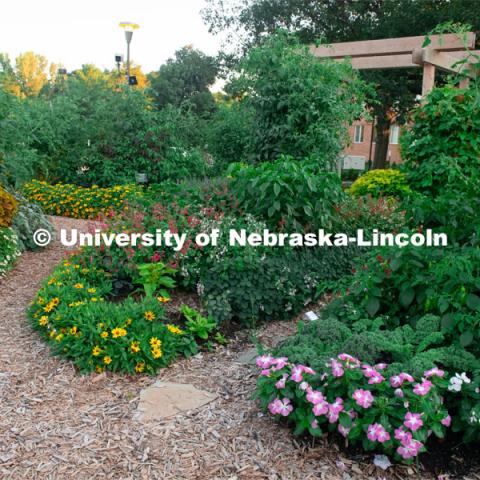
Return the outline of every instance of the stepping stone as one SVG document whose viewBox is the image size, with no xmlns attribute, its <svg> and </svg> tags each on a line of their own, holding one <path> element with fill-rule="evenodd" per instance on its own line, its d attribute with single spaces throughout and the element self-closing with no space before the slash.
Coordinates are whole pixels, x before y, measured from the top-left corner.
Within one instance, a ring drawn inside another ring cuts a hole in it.
<svg viewBox="0 0 480 480">
<path fill-rule="evenodd" d="M 242 352 L 241 352 L 235 360 L 236 363 L 238 363 L 246 365 L 254 365 L 257 357 L 258 357 L 258 353 L 256 348 L 251 348 Z"/>
<path fill-rule="evenodd" d="M 158 381 L 149 387 L 144 389 L 140 393 L 140 400 L 134 418 L 140 421 L 146 421 L 158 419 L 163 419 L 184 412 L 196 409 L 207 404 L 217 398 L 216 394 L 200 390 L 190 384 L 180 384 L 169 382 Z"/>
</svg>

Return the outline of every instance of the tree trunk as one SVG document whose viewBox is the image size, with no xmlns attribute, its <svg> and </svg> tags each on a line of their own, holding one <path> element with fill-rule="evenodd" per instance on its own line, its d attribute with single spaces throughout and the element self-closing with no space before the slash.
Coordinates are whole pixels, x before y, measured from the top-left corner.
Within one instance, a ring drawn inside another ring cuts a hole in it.
<svg viewBox="0 0 480 480">
<path fill-rule="evenodd" d="M 374 159 L 372 169 L 383 169 L 386 165 L 389 142 L 390 130 L 390 120 L 384 115 L 377 117 L 377 133 Z"/>
</svg>

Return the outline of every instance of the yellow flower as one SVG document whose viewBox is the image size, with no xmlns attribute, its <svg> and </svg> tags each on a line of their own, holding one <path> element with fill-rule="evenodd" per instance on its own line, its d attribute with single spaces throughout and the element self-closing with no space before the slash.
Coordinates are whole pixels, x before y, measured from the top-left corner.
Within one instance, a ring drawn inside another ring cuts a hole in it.
<svg viewBox="0 0 480 480">
<path fill-rule="evenodd" d="M 153 321 L 155 319 L 155 315 L 154 312 L 150 311 L 145 311 L 144 314 L 145 319 L 149 321 Z"/>
<path fill-rule="evenodd" d="M 61 341 L 63 337 L 63 336 L 62 332 L 61 334 L 57 335 L 55 338 L 56 341 Z"/>
<path fill-rule="evenodd" d="M 41 326 L 46 326 L 48 323 L 48 316 L 42 316 L 39 320 L 40 327 Z"/>
<path fill-rule="evenodd" d="M 162 296 L 158 296 L 160 297 L 157 297 L 157 300 L 161 303 L 166 303 L 170 301 L 170 298 Z"/>
<path fill-rule="evenodd" d="M 70 333 L 71 335 L 75 335 L 78 331 L 77 327 L 75 326 L 74 326 L 70 328 Z"/>
<path fill-rule="evenodd" d="M 158 348 L 152 348 L 151 353 L 152 351 L 152 356 L 156 359 L 160 358 L 163 355 L 162 351 Z"/>
<path fill-rule="evenodd" d="M 98 299 L 96 297 L 92 297 L 91 300 L 91 302 L 95 302 L 93 303 L 97 302 Z"/>
<path fill-rule="evenodd" d="M 52 299 L 49 303 L 53 305 L 54 306 L 58 306 L 58 305 L 60 301 L 58 297 L 56 297 Z"/>
<path fill-rule="evenodd" d="M 109 335 L 110 334 L 106 331 L 104 331 L 99 335 L 103 338 L 107 338 Z"/>
<path fill-rule="evenodd" d="M 109 356 L 105 356 L 103 360 L 106 365 L 110 364 L 112 361 L 111 357 Z"/>
<path fill-rule="evenodd" d="M 138 362 L 135 367 L 135 371 L 138 373 L 142 373 L 144 370 L 145 364 L 142 362 Z"/>
<path fill-rule="evenodd" d="M 88 291 L 88 293 L 92 294 L 96 293 L 96 288 L 90 288 L 86 291 Z"/>
<path fill-rule="evenodd" d="M 162 342 L 156 337 L 152 337 L 149 342 L 151 347 L 154 348 L 159 348 L 161 346 Z"/>
<path fill-rule="evenodd" d="M 99 374 L 103 372 L 104 370 L 104 368 L 99 366 L 98 364 L 95 368 L 96 373 L 100 373 Z"/>
<path fill-rule="evenodd" d="M 50 303 L 48 303 L 44 308 L 43 306 L 43 310 L 48 313 L 52 311 L 55 307 Z"/>
<path fill-rule="evenodd" d="M 49 335 L 50 338 L 52 338 L 56 336 L 57 334 L 56 330 L 52 330 Z"/>
<path fill-rule="evenodd" d="M 179 327 L 169 324 L 167 324 L 167 328 L 171 333 L 175 334 L 180 335 L 184 333 Z"/>
<path fill-rule="evenodd" d="M 42 297 L 38 297 L 38 302 L 37 300 L 38 305 L 42 305 L 46 302 L 45 301 Z"/>
<path fill-rule="evenodd" d="M 128 326 L 131 325 L 132 321 L 132 319 L 130 318 L 128 318 L 125 323 L 127 327 Z"/>
<path fill-rule="evenodd" d="M 115 338 L 126 336 L 127 332 L 125 329 L 121 328 L 116 328 L 112 329 L 112 337 Z"/>
<path fill-rule="evenodd" d="M 92 355 L 94 356 L 98 356 L 100 355 L 102 351 L 100 347 L 99 346 L 95 346 L 92 350 Z"/>
<path fill-rule="evenodd" d="M 82 289 L 84 288 L 82 283 L 76 283 L 74 286 L 74 288 L 78 289 Z"/>
<path fill-rule="evenodd" d="M 139 341 L 132 341 L 130 345 L 130 350 L 131 348 L 132 353 L 136 353 L 140 351 Z"/>
</svg>

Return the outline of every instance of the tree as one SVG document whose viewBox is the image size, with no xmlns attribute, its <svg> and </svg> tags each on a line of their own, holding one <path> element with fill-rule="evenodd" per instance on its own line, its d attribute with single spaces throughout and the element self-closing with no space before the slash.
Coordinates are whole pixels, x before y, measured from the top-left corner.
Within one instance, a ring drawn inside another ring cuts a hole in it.
<svg viewBox="0 0 480 480">
<path fill-rule="evenodd" d="M 234 34 L 241 36 L 240 52 L 244 52 L 253 44 L 258 44 L 265 34 L 274 32 L 281 27 L 296 33 L 302 43 L 311 43 L 320 38 L 328 43 L 397 37 L 426 34 L 438 24 L 449 20 L 471 24 L 474 30 L 480 29 L 480 3 L 476 0 L 334 0 L 242 0 L 227 3 L 221 0 L 207 0 L 208 5 L 202 15 L 211 32 L 229 31 L 232 39 Z M 393 112 L 401 119 L 412 106 L 416 94 L 420 92 L 421 71 L 417 69 L 374 72 L 362 72 L 362 77 L 374 84 L 378 93 L 379 103 L 372 103 L 373 112 L 377 119 L 378 138 L 374 166 L 381 169 L 385 164 L 388 144 L 390 119 Z"/>
<path fill-rule="evenodd" d="M 187 102 L 191 104 L 196 114 L 203 115 L 211 113 L 215 106 L 213 97 L 209 89 L 215 82 L 218 70 L 217 64 L 214 58 L 206 55 L 190 46 L 186 46 L 176 52 L 174 58 L 170 58 L 158 71 L 148 75 L 156 105 L 161 109 L 167 105 L 181 106 Z"/>
</svg>

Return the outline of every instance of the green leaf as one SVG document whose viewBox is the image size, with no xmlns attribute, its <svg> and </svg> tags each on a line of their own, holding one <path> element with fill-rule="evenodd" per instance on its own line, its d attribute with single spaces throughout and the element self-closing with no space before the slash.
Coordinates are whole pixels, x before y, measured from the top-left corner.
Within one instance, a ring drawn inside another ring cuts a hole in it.
<svg viewBox="0 0 480 480">
<path fill-rule="evenodd" d="M 368 301 L 367 302 L 366 309 L 370 316 L 372 317 L 377 313 L 380 308 L 380 302 L 378 298 L 376 297 L 370 297 Z"/>
<path fill-rule="evenodd" d="M 412 302 L 415 296 L 415 292 L 413 288 L 408 286 L 405 289 L 401 290 L 399 297 L 400 304 L 405 308 L 407 308 Z"/>
<path fill-rule="evenodd" d="M 469 308 L 473 310 L 479 310 L 480 308 L 480 297 L 475 294 L 469 293 L 466 298 L 466 303 Z"/>
<path fill-rule="evenodd" d="M 460 337 L 460 343 L 463 347 L 467 347 L 468 346 L 473 342 L 474 336 L 472 331 L 468 330 L 467 329 Z"/>
<path fill-rule="evenodd" d="M 275 196 L 278 196 L 280 193 L 281 189 L 279 184 L 277 183 L 275 183 L 273 187 L 274 192 Z"/>
</svg>

